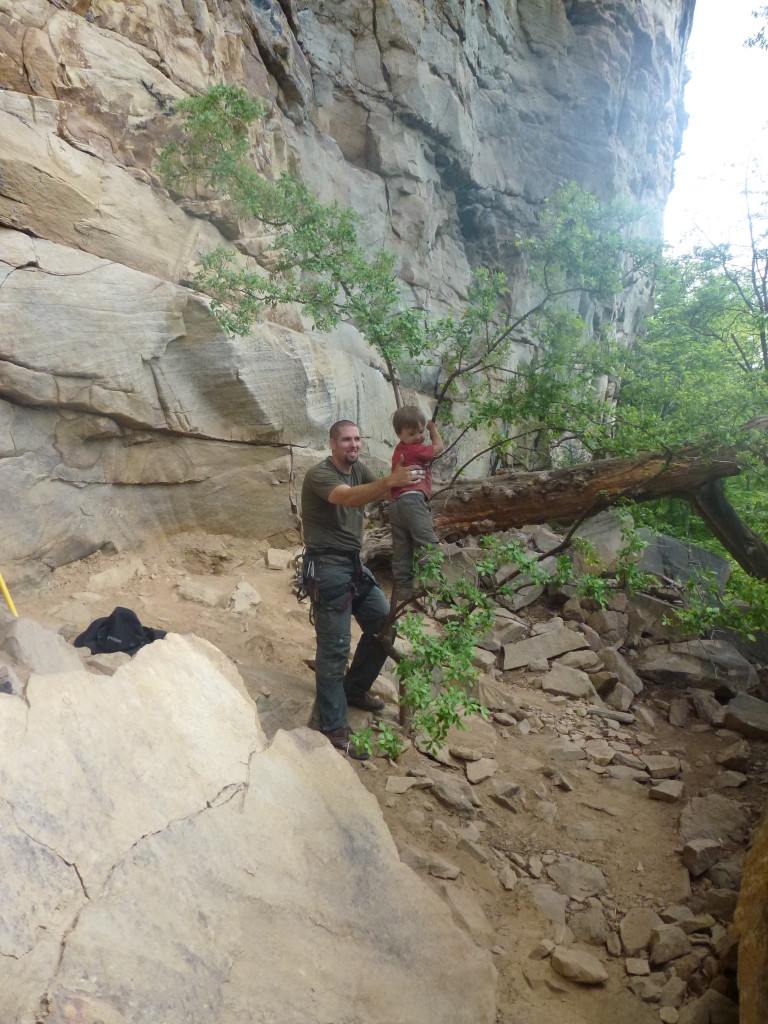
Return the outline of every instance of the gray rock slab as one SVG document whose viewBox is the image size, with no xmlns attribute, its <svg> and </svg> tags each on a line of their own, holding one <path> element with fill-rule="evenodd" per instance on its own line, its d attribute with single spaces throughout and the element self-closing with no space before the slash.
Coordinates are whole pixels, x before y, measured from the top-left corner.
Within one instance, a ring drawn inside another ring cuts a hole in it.
<svg viewBox="0 0 768 1024">
<path fill-rule="evenodd" d="M 546 693 L 557 696 L 564 696 L 571 699 L 597 699 L 597 694 L 588 676 L 580 670 L 554 661 L 550 670 L 542 677 L 542 690 Z"/>
<path fill-rule="evenodd" d="M 680 762 L 678 758 L 670 755 L 656 755 L 648 754 L 641 758 L 652 778 L 656 779 L 673 778 L 680 772 Z"/>
<path fill-rule="evenodd" d="M 610 647 L 603 647 L 599 654 L 604 667 L 609 672 L 614 672 L 618 677 L 618 682 L 629 688 L 636 696 L 643 690 L 643 681 L 634 670 L 624 655 Z"/>
<path fill-rule="evenodd" d="M 726 709 L 725 722 L 726 728 L 750 738 L 768 740 L 768 702 L 746 694 L 739 694 L 729 702 Z"/>
<path fill-rule="evenodd" d="M 642 551 L 639 563 L 643 571 L 684 582 L 710 571 L 714 573 L 720 589 L 724 586 L 731 571 L 731 563 L 725 558 L 697 545 L 687 544 L 675 538 L 642 528 L 637 532 L 646 543 Z"/>
<path fill-rule="evenodd" d="M 640 649 L 635 663 L 638 674 L 659 683 L 684 684 L 691 687 L 712 690 L 723 684 L 728 684 L 737 690 L 746 692 L 757 686 L 758 678 L 755 668 L 730 644 L 723 640 L 696 640 L 654 645 Z"/>
<path fill-rule="evenodd" d="M 556 946 L 552 953 L 550 961 L 554 970 L 562 976 L 578 984 L 593 985 L 601 984 L 608 980 L 608 973 L 599 959 L 593 955 L 584 951 L 562 946 Z"/>
<path fill-rule="evenodd" d="M 649 962 L 654 966 L 659 966 L 684 955 L 690 952 L 692 948 L 691 943 L 687 935 L 677 924 L 661 924 L 651 930 Z"/>
<path fill-rule="evenodd" d="M 573 857 L 562 856 L 553 864 L 547 866 L 547 873 L 551 880 L 564 892 L 572 898 L 582 900 L 600 893 L 604 891 L 607 885 L 605 877 L 600 869 L 594 865 L 585 862 Z"/>
<path fill-rule="evenodd" d="M 638 907 L 630 909 L 619 924 L 619 933 L 623 950 L 626 956 L 636 957 L 648 950 L 650 946 L 652 930 L 658 927 L 664 923 L 659 915 L 649 907 Z"/>
<path fill-rule="evenodd" d="M 505 644 L 502 650 L 502 667 L 505 671 L 526 666 L 532 661 L 543 658 L 548 660 L 570 651 L 583 649 L 589 646 L 583 634 L 563 626 L 511 644 Z"/>
<path fill-rule="evenodd" d="M 735 771 L 744 772 L 749 768 L 750 748 L 746 739 L 741 739 L 730 745 L 715 755 L 715 760 L 717 764 L 726 769 Z"/>
<path fill-rule="evenodd" d="M 683 798 L 684 792 L 684 783 L 679 780 L 666 779 L 651 783 L 649 791 L 649 798 L 655 800 L 668 803 L 674 803 L 679 801 Z"/>
<path fill-rule="evenodd" d="M 681 835 L 686 842 L 698 838 L 705 838 L 723 841 L 731 834 L 744 828 L 747 819 L 745 813 L 737 801 L 720 794 L 709 794 L 702 797 L 693 797 L 682 811 L 679 827 Z"/>
<path fill-rule="evenodd" d="M 719 841 L 705 838 L 698 838 L 691 840 L 684 845 L 682 853 L 682 861 L 694 878 L 701 875 L 716 863 L 721 857 L 723 846 Z"/>
</svg>

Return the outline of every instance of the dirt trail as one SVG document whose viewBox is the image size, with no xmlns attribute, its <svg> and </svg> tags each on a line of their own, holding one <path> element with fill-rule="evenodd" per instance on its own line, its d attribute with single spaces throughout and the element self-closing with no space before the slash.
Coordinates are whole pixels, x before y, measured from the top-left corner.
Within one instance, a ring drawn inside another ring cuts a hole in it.
<svg viewBox="0 0 768 1024">
<path fill-rule="evenodd" d="M 543 938 L 566 944 L 590 907 L 613 933 L 628 910 L 645 905 L 659 911 L 674 905 L 693 905 L 712 883 L 690 880 L 680 857 L 679 817 L 687 798 L 708 793 L 720 768 L 714 757 L 735 739 L 693 722 L 685 729 L 670 727 L 661 710 L 670 693 L 646 691 L 640 700 L 655 713 L 656 728 L 647 740 L 636 726 L 618 726 L 589 717 L 578 702 L 548 698 L 524 672 L 502 674 L 501 682 L 526 711 L 531 730 L 526 736 L 512 723 L 477 723 L 458 742 L 473 749 L 493 745 L 494 775 L 470 788 L 480 806 L 467 818 L 446 807 L 429 787 L 394 793 L 386 787 L 392 776 L 465 778 L 465 764 L 457 758 L 442 766 L 410 747 L 396 765 L 381 758 L 353 765 L 362 783 L 376 796 L 401 855 L 450 903 L 456 919 L 493 955 L 498 972 L 498 1021 L 502 1024 L 648 1024 L 659 1021 L 659 1004 L 645 1003 L 631 990 L 623 955 L 610 955 L 605 944 L 588 944 L 580 931 L 575 946 L 599 958 L 609 974 L 600 986 L 577 985 L 556 974 L 548 959 L 530 958 Z M 314 656 L 314 635 L 305 606 L 295 602 L 288 568 L 268 569 L 264 558 L 266 546 L 232 538 L 186 534 L 171 541 L 123 554 L 100 554 L 54 571 L 47 589 L 13 595 L 20 614 L 34 618 L 72 640 L 89 622 L 121 605 L 135 609 L 144 625 L 206 637 L 235 662 L 256 702 L 268 733 L 305 722 L 313 693 L 313 675 L 306 662 Z M 632 754 L 665 753 L 680 757 L 686 797 L 673 804 L 649 799 L 646 786 L 609 777 L 598 765 L 587 761 L 553 761 L 550 751 L 558 737 L 606 738 Z M 597 897 L 563 900 L 547 870 L 564 855 L 601 869 L 608 885 Z M 727 792 L 753 824 L 766 797 L 766 746 L 754 743 L 747 785 Z M 688 996 L 707 987 L 718 970 L 704 938 L 696 947 L 701 968 L 690 977 Z M 240 614 L 225 606 L 236 585 L 244 580 L 262 596 L 259 606 Z M 493 797 L 500 778 L 521 786 L 513 810 Z M 376 689 L 390 699 L 386 714 L 395 718 L 394 686 L 383 679 Z M 562 902 L 549 916 L 563 920 L 550 920 L 540 907 L 553 890 Z M 456 878 L 435 877 L 435 863 L 459 869 Z M 745 828 L 742 842 L 733 844 L 733 854 L 743 853 L 749 829 Z M 197 592 L 190 599 L 181 595 L 185 587 Z"/>
</svg>

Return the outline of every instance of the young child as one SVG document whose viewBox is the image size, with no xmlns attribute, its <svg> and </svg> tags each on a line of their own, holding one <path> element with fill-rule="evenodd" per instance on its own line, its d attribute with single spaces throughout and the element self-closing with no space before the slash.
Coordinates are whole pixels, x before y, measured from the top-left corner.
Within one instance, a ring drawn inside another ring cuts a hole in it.
<svg viewBox="0 0 768 1024">
<path fill-rule="evenodd" d="M 444 445 L 434 422 L 430 422 L 416 406 L 403 406 L 395 412 L 392 423 L 399 440 L 393 454 L 392 467 L 397 466 L 402 461 L 403 465 L 417 467 L 422 471 L 419 478 L 409 485 L 392 489 L 389 513 L 393 545 L 392 564 L 396 602 L 412 599 L 414 591 L 414 557 L 417 552 L 440 545 L 434 530 L 428 505 L 432 490 L 431 462 L 444 450 Z M 428 431 L 430 444 L 424 444 Z"/>
</svg>

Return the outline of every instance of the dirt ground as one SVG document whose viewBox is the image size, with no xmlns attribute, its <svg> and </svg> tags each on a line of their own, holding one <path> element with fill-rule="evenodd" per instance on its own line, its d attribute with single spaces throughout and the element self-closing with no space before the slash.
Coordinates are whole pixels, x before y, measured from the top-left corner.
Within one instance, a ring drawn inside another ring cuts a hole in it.
<svg viewBox="0 0 768 1024">
<path fill-rule="evenodd" d="M 654 712 L 657 726 L 644 745 L 637 740 L 641 727 L 608 725 L 578 711 L 574 702 L 549 698 L 523 672 L 502 674 L 500 681 L 530 713 L 531 733 L 524 736 L 508 725 L 494 724 L 496 775 L 472 787 L 480 805 L 475 818 L 465 820 L 439 802 L 427 787 L 396 795 L 386 789 L 389 777 L 425 773 L 464 777 L 462 761 L 440 766 L 411 746 L 396 765 L 380 757 L 364 763 L 350 761 L 362 784 L 376 796 L 398 848 L 442 858 L 461 869 L 456 880 L 443 880 L 416 866 L 425 881 L 454 907 L 454 915 L 493 956 L 498 972 L 497 1000 L 499 1024 L 642 1024 L 659 1021 L 659 1008 L 631 993 L 623 956 L 610 956 L 605 946 L 575 944 L 601 959 L 609 980 L 600 986 L 577 985 L 557 975 L 547 959 L 530 958 L 542 938 L 568 942 L 568 930 L 546 918 L 533 900 L 537 885 L 550 884 L 546 869 L 556 855 L 569 855 L 600 867 L 609 884 L 599 901 L 609 926 L 615 927 L 631 907 L 689 905 L 710 883 L 690 880 L 680 858 L 679 816 L 687 798 L 709 792 L 718 770 L 714 755 L 738 737 L 722 735 L 692 719 L 685 729 L 670 727 L 662 711 L 671 693 L 647 690 L 639 699 Z M 299 605 L 291 589 L 292 572 L 284 566 L 295 551 L 285 550 L 281 568 L 267 568 L 264 544 L 231 538 L 188 534 L 132 552 L 96 555 L 56 570 L 44 588 L 13 594 L 20 615 L 28 616 L 72 639 L 94 619 L 121 605 L 135 609 L 144 625 L 203 636 L 227 654 L 238 667 L 257 705 L 267 732 L 306 723 L 313 692 L 314 635 L 305 604 Z M 644 786 L 612 779 L 586 761 L 552 764 L 549 749 L 557 735 L 605 736 L 634 752 L 672 753 L 683 761 L 684 801 L 672 804 L 650 799 Z M 746 810 L 749 823 L 754 823 L 764 802 L 767 782 L 765 745 L 753 743 L 748 783 L 726 793 Z M 531 798 L 515 813 L 491 797 L 495 777 L 514 778 Z M 263 599 L 258 606 L 240 614 L 225 606 L 235 586 L 243 581 L 252 585 Z M 181 596 L 180 587 L 202 583 L 217 607 Z M 514 864 L 519 881 L 511 890 L 500 885 L 499 865 Z M 386 715 L 395 719 L 394 687 L 384 679 L 376 689 L 389 699 Z M 709 985 L 705 948 L 693 989 Z M 560 788 L 546 772 L 554 766 L 573 788 Z M 464 742 L 470 746 L 484 740 L 470 732 Z M 743 853 L 747 836 L 733 851 Z M 365 724 L 362 712 L 352 724 Z M 580 907 L 571 899 L 569 912 Z"/>
</svg>

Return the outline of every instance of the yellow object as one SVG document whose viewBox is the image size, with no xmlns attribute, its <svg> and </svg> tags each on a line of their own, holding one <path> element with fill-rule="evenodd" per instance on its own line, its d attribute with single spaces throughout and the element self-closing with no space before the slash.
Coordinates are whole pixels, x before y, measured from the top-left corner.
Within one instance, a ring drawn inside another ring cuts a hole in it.
<svg viewBox="0 0 768 1024">
<path fill-rule="evenodd" d="M 10 610 L 15 617 L 19 617 L 4 580 L 0 573 L 0 589 Z"/>
</svg>

